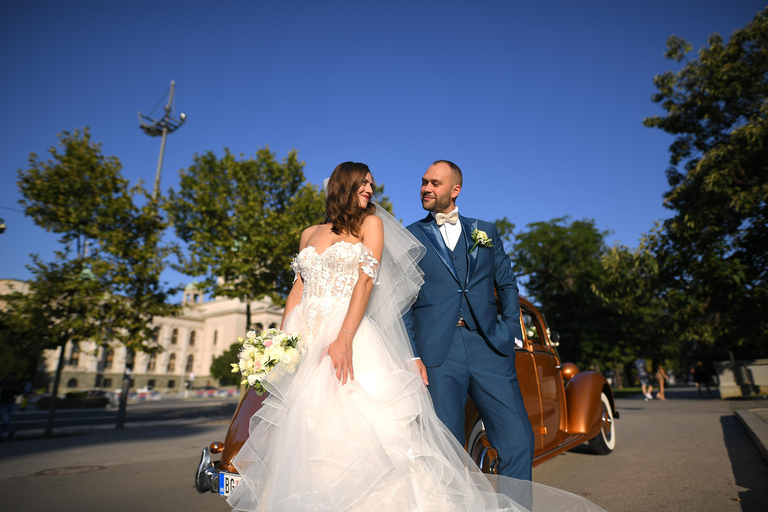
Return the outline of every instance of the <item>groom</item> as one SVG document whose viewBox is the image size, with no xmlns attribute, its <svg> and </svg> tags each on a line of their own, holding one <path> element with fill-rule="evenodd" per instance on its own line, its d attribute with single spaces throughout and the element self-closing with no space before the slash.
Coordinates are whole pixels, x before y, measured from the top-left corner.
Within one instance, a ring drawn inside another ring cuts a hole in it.
<svg viewBox="0 0 768 512">
<path fill-rule="evenodd" d="M 515 367 L 515 345 L 522 337 L 519 318 L 520 310 L 516 280 L 494 224 L 458 215 L 456 200 L 462 188 L 462 173 L 458 166 L 448 160 L 438 160 L 428 168 L 422 179 L 421 198 L 423 207 L 430 214 L 407 227 L 428 250 L 418 266 L 425 272 L 424 283 L 415 302 L 404 318 L 418 367 L 431 395 L 437 414 L 461 444 L 465 444 L 464 415 L 467 393 L 471 396 L 483 420 L 490 441 L 499 453 L 498 473 L 524 480 L 531 480 L 534 436 L 523 402 Z M 494 288 L 502 304 L 501 318 L 497 316 Z"/>
</svg>

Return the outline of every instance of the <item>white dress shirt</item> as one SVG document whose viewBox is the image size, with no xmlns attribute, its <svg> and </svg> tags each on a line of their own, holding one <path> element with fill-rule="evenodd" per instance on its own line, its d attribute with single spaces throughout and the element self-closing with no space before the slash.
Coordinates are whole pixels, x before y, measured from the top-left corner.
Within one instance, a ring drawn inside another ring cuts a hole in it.
<svg viewBox="0 0 768 512">
<path fill-rule="evenodd" d="M 461 221 L 460 220 L 455 224 L 451 224 L 447 222 L 438 228 L 447 247 L 452 251 L 453 251 L 461 235 L 462 231 Z M 430 212 L 433 218 L 435 218 L 436 212 Z M 458 212 L 458 206 L 453 211 Z"/>
</svg>

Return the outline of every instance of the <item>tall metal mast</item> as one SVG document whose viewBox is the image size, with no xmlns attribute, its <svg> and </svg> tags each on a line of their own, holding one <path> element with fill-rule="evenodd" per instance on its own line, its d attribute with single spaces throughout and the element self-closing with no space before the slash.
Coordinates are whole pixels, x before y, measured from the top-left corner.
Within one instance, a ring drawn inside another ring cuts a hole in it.
<svg viewBox="0 0 768 512">
<path fill-rule="evenodd" d="M 155 199 L 159 192 L 161 173 L 167 135 L 180 127 L 186 121 L 186 115 L 182 112 L 177 120 L 171 116 L 171 110 L 173 102 L 175 81 L 170 81 L 170 90 L 168 102 L 164 108 L 165 113 L 162 118 L 156 120 L 139 112 L 140 127 L 147 135 L 154 136 L 162 135 L 161 145 L 154 185 L 152 198 Z"/>
</svg>

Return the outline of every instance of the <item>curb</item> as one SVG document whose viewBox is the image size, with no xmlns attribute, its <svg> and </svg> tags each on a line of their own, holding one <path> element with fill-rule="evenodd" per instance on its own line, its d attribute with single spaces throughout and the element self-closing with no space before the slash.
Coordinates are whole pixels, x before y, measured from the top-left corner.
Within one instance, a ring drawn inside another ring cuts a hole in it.
<svg viewBox="0 0 768 512">
<path fill-rule="evenodd" d="M 761 409 L 746 410 L 748 409 L 743 409 L 734 411 L 737 417 L 753 441 L 764 460 L 768 461 L 768 447 L 765 446 L 768 442 L 768 423 L 762 420 L 758 415 L 752 412 Z"/>
</svg>

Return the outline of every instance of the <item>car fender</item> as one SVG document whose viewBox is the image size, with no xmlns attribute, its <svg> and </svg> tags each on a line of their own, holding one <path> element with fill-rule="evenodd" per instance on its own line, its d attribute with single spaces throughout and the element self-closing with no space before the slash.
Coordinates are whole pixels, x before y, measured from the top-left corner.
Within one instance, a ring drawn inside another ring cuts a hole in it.
<svg viewBox="0 0 768 512">
<path fill-rule="evenodd" d="M 238 472 L 232 463 L 235 457 L 247 440 L 250 434 L 250 421 L 252 417 L 261 406 L 263 402 L 269 395 L 266 393 L 260 395 L 252 388 L 248 388 L 241 395 L 241 399 L 235 412 L 226 436 L 219 466 L 221 470 L 236 473 Z"/>
<path fill-rule="evenodd" d="M 590 439 L 599 433 L 601 426 L 601 393 L 605 393 L 609 400 L 613 411 L 617 417 L 613 395 L 605 378 L 596 372 L 587 371 L 578 373 L 571 378 L 565 387 L 567 407 L 568 432 L 574 434 L 584 434 Z"/>
</svg>

